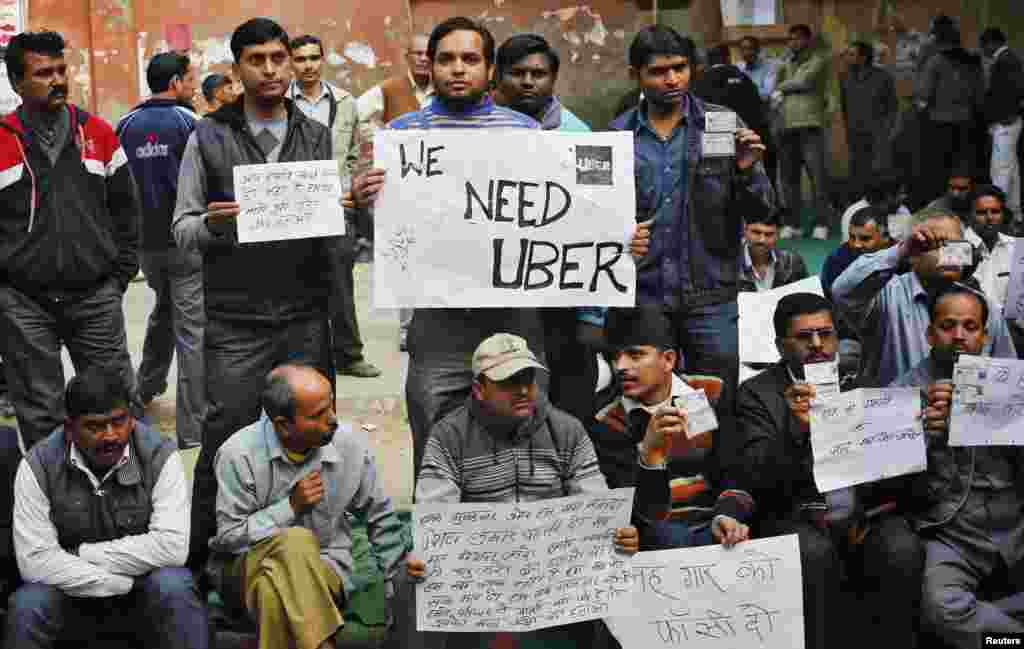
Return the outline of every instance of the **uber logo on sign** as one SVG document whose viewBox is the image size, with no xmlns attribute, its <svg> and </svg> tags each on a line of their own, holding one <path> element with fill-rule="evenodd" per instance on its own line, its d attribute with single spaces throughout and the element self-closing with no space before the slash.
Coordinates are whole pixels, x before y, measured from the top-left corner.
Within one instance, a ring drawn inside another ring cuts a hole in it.
<svg viewBox="0 0 1024 649">
<path fill-rule="evenodd" d="M 577 185 L 598 185 L 613 186 L 612 146 L 599 146 L 578 145 L 575 147 L 576 155 Z"/>
</svg>

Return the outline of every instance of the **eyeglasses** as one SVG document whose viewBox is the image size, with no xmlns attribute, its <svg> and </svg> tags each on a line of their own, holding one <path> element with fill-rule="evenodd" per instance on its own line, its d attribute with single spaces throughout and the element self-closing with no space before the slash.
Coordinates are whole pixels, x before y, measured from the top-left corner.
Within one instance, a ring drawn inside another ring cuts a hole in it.
<svg viewBox="0 0 1024 649">
<path fill-rule="evenodd" d="M 816 335 L 821 340 L 833 339 L 836 334 L 835 328 L 821 328 L 819 329 L 809 329 L 801 330 L 787 337 L 805 343 L 811 343 Z"/>
</svg>

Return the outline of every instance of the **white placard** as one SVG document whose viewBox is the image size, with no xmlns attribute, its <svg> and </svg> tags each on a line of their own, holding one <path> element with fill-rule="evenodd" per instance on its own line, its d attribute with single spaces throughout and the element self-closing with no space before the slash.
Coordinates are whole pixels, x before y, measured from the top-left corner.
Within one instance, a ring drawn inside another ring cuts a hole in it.
<svg viewBox="0 0 1024 649">
<path fill-rule="evenodd" d="M 949 446 L 1024 445 L 1024 361 L 1014 359 L 992 358 L 964 354 L 959 357 L 954 369 L 954 397 L 950 415 Z"/>
<path fill-rule="evenodd" d="M 788 535 L 744 542 L 730 549 L 714 546 L 639 553 L 635 556 L 628 584 L 630 589 L 628 615 L 605 618 L 605 623 L 624 649 L 651 649 L 657 647 L 678 646 L 696 649 L 728 647 L 756 647 L 766 649 L 801 649 L 805 646 L 801 570 L 798 536 Z"/>
<path fill-rule="evenodd" d="M 633 139 L 630 133 L 566 133 L 508 129 L 484 130 L 383 130 L 374 135 L 375 166 L 387 170 L 387 179 L 375 207 L 375 306 L 379 308 L 635 306 L 636 270 L 627 245 L 635 224 L 635 182 L 633 168 Z"/>
<path fill-rule="evenodd" d="M 427 564 L 425 581 L 417 585 L 417 629 L 421 631 L 473 632 L 526 631 L 595 619 L 618 613 L 617 602 L 628 592 L 623 582 L 629 576 L 632 558 L 615 551 L 613 541 L 615 530 L 629 525 L 634 494 L 633 488 L 611 490 L 599 495 L 569 497 L 519 504 L 481 503 L 413 506 L 415 556 Z"/>
<path fill-rule="evenodd" d="M 1004 315 L 1006 319 L 1024 320 L 1024 243 L 1024 239 L 1016 238 L 1013 245 L 1010 267 L 1010 280 L 1007 290 L 1007 296 L 1004 308 Z"/>
<path fill-rule="evenodd" d="M 739 316 L 738 324 L 740 359 L 742 363 L 774 363 L 779 361 L 780 357 L 775 344 L 773 317 L 778 301 L 783 297 L 793 293 L 808 292 L 824 296 L 819 276 L 813 276 L 768 291 L 750 292 L 740 292 L 737 297 Z"/>
<path fill-rule="evenodd" d="M 819 491 L 825 492 L 897 476 L 924 471 L 927 465 L 925 442 L 920 420 L 920 390 L 911 388 L 859 389 L 846 392 L 813 404 L 811 410 L 811 440 L 814 462 L 814 478 Z"/>
<path fill-rule="evenodd" d="M 238 239 L 240 243 L 259 242 L 344 235 L 345 221 L 341 205 L 342 187 L 337 162 L 332 160 L 234 166 L 235 197 L 241 208 L 237 223 Z"/>
</svg>

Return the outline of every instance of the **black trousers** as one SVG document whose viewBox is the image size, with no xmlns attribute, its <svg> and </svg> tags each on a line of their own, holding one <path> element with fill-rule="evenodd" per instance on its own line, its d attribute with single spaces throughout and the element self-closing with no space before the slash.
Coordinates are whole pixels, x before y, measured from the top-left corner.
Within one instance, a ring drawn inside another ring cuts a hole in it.
<svg viewBox="0 0 1024 649">
<path fill-rule="evenodd" d="M 355 263 L 354 240 L 349 236 L 329 238 L 330 271 L 332 275 L 330 308 L 331 334 L 331 346 L 337 367 L 343 367 L 363 360 L 363 347 L 356 312 L 354 289 L 354 269 Z"/>
</svg>

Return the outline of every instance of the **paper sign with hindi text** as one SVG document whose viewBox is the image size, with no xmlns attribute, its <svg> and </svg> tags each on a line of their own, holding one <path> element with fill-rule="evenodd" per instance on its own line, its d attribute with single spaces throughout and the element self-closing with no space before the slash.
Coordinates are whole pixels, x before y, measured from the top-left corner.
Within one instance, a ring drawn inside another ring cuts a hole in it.
<svg viewBox="0 0 1024 649">
<path fill-rule="evenodd" d="M 822 285 L 817 275 L 767 291 L 749 292 L 740 292 L 737 297 L 739 316 L 738 322 L 740 361 L 744 363 L 774 363 L 779 361 L 780 357 L 776 347 L 773 320 L 775 309 L 780 299 L 786 295 L 802 292 L 808 292 L 823 296 Z"/>
<path fill-rule="evenodd" d="M 337 236 L 345 234 L 345 221 L 341 201 L 342 191 L 338 163 L 332 160 L 234 166 L 234 194 L 241 210 L 237 220 L 238 239 L 240 243 L 260 242 L 317 237 Z"/>
<path fill-rule="evenodd" d="M 801 570 L 798 539 L 796 534 L 748 541 L 727 550 L 719 545 L 703 547 L 638 553 L 633 559 L 632 569 L 626 581 L 630 606 L 625 615 L 605 618 L 605 623 L 624 649 L 653 649 L 663 647 L 685 647 L 695 649 L 727 647 L 756 647 L 766 649 L 801 649 L 805 646 Z"/>
<path fill-rule="evenodd" d="M 635 227 L 635 187 L 631 133 L 567 133 L 506 129 L 484 130 L 453 129 L 449 130 L 381 130 L 374 137 L 375 166 L 387 170 L 386 182 L 375 205 L 375 260 L 374 303 L 377 308 L 635 306 L 636 270 L 627 245 Z"/>
<path fill-rule="evenodd" d="M 630 573 L 630 557 L 616 551 L 613 540 L 616 529 L 630 525 L 634 489 L 628 488 L 587 496 L 568 497 L 528 503 L 472 503 L 449 505 L 415 504 L 413 514 L 414 556 L 426 563 L 426 578 L 416 588 L 417 630 L 424 631 L 473 632 L 520 632 L 596 619 L 617 612 L 616 601 L 627 592 L 622 579 Z"/>
<path fill-rule="evenodd" d="M 920 390 L 908 388 L 856 389 L 813 402 L 811 410 L 811 443 L 814 460 L 814 478 L 819 491 L 825 492 L 897 476 L 924 471 L 927 463 L 925 442 L 920 420 Z"/>
<path fill-rule="evenodd" d="M 1024 445 L 1024 360 L 995 358 L 961 354 L 954 367 L 953 380 L 955 388 L 950 415 L 949 446 Z"/>
</svg>

